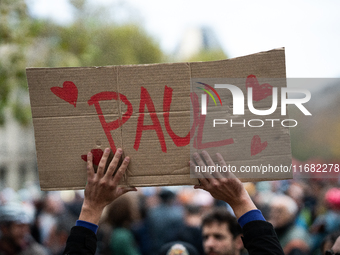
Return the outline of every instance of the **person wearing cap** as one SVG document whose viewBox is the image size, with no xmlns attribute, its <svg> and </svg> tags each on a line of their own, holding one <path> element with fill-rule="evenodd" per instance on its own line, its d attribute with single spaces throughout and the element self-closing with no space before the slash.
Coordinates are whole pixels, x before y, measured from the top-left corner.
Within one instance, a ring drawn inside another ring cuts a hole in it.
<svg viewBox="0 0 340 255">
<path fill-rule="evenodd" d="M 85 189 L 85 195 L 83 204 L 79 219 L 76 224 L 72 229 L 65 248 L 64 254 L 95 254 L 96 248 L 96 233 L 101 215 L 105 207 L 118 197 L 129 191 L 136 191 L 135 187 L 124 187 L 118 186 L 120 180 L 124 174 L 129 163 L 129 157 L 125 157 L 122 164 L 115 173 L 119 160 L 122 154 L 122 148 L 117 150 L 105 173 L 105 166 L 111 149 L 106 148 L 101 159 L 96 174 L 94 171 L 92 160 L 92 154 L 88 152 L 87 159 L 87 183 Z M 240 180 L 230 173 L 226 176 L 222 176 L 215 172 L 213 178 L 208 178 L 208 176 L 200 176 L 199 181 L 201 183 L 193 188 L 207 190 L 215 199 L 222 200 L 229 204 L 233 210 L 243 231 L 243 242 L 250 255 L 284 254 L 272 225 L 266 221 L 251 199 Z M 207 152 L 202 151 L 203 160 L 198 153 L 193 154 L 196 163 L 190 162 L 190 166 L 195 167 L 196 164 L 202 166 L 207 165 L 215 165 Z M 225 166 L 226 164 L 222 156 L 217 154 L 218 161 L 221 166 Z"/>
<path fill-rule="evenodd" d="M 16 254 L 21 255 L 47 255 L 48 253 L 46 249 L 35 241 L 31 235 L 30 230 L 30 225 L 32 222 L 32 220 L 21 204 L 9 203 L 10 204 L 0 205 L 0 255 L 12 255 Z"/>
</svg>

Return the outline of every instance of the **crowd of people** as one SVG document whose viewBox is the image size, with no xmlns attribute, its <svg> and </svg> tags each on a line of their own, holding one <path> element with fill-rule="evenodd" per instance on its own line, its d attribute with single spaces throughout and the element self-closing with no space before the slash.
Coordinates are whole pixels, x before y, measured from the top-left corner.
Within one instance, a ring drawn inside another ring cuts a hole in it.
<svg viewBox="0 0 340 255">
<path fill-rule="evenodd" d="M 243 193 L 237 182 L 227 185 L 237 185 L 224 190 L 207 179 L 201 178 L 201 186 L 161 187 L 137 188 L 117 188 L 115 183 L 111 188 L 114 192 L 111 197 L 103 196 L 99 188 L 102 187 L 89 179 L 99 174 L 90 173 L 84 198 L 84 191 L 50 192 L 42 192 L 35 186 L 15 192 L 9 188 L 2 189 L 0 193 L 0 254 L 40 254 L 55 255 L 64 254 L 66 243 L 74 249 L 82 249 L 86 248 L 93 252 L 84 254 L 154 255 L 197 254 L 256 254 L 249 235 L 253 230 L 249 226 L 249 211 L 253 212 L 251 219 L 257 221 L 266 219 L 273 226 L 284 255 L 308 254 L 313 255 L 338 253 L 327 253 L 334 245 L 340 234 L 340 196 L 339 179 L 295 179 L 279 181 L 248 183 L 241 185 L 254 203 L 244 205 L 244 201 L 237 196 Z M 261 234 L 268 226 L 258 225 L 255 230 L 258 234 L 257 238 L 261 238 Z M 231 196 L 223 191 L 228 189 L 238 191 Z M 89 231 L 84 240 L 78 237 Z M 76 246 L 77 242 L 84 242 L 84 247 Z M 271 247 L 269 242 L 264 242 L 263 246 Z M 73 229 L 76 222 L 80 227 Z M 102 179 L 108 174 L 104 173 Z M 71 228 L 73 232 L 70 237 Z"/>
</svg>

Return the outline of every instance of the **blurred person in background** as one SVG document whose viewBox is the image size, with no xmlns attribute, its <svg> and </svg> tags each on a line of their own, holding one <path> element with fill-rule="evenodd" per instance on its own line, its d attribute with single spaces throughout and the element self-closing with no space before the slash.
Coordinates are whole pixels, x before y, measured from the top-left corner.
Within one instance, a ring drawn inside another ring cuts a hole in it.
<svg viewBox="0 0 340 255">
<path fill-rule="evenodd" d="M 243 243 L 241 238 L 242 230 L 235 217 L 225 208 L 220 207 L 214 209 L 203 217 L 202 224 L 203 247 L 204 247 L 205 254 L 210 255 L 216 254 L 225 255 L 240 255 L 243 248 L 244 248 Z"/>
<path fill-rule="evenodd" d="M 158 253 L 158 255 L 199 255 L 202 254 L 198 252 L 194 246 L 193 246 L 189 243 L 178 241 L 174 241 L 176 242 L 171 242 L 164 245 L 163 245 Z"/>
<path fill-rule="evenodd" d="M 43 199 L 42 206 L 41 210 L 38 213 L 36 217 L 38 231 L 40 236 L 40 240 L 41 244 L 45 245 L 45 243 L 48 237 L 52 227 L 56 224 L 56 222 L 57 216 L 64 212 L 65 209 L 64 204 L 60 197 L 60 193 L 58 192 L 48 192 Z"/>
<path fill-rule="evenodd" d="M 195 248 L 199 254 L 203 254 L 202 237 L 201 229 L 202 215 L 201 208 L 199 205 L 191 204 L 187 204 L 185 205 L 184 206 L 184 221 L 183 225 L 179 228 L 174 240 L 175 241 L 180 241 L 188 243 L 195 247 Z"/>
<path fill-rule="evenodd" d="M 151 206 L 151 205 L 147 203 L 149 194 L 148 195 L 146 191 L 145 193 L 145 187 L 142 192 L 138 192 L 134 193 L 133 192 L 134 198 L 136 200 L 135 204 L 137 205 L 138 209 L 138 216 L 136 221 L 134 221 L 131 227 L 133 234 L 135 238 L 140 251 L 142 255 L 149 255 L 150 248 L 152 243 L 152 240 L 150 239 L 148 229 L 147 222 L 146 217 L 147 219 L 148 210 Z"/>
<path fill-rule="evenodd" d="M 340 252 L 340 249 L 336 251 L 336 247 L 333 245 L 335 244 L 337 239 L 339 238 L 338 244 L 340 245 L 340 232 L 339 231 L 335 231 L 325 237 L 322 242 L 320 247 L 320 251 L 318 254 L 324 255 L 326 252 L 327 251 L 333 250 L 333 252 L 337 252 Z M 334 248 L 335 250 L 331 249 Z M 339 245 L 339 249 L 340 247 Z M 331 255 L 330 253 L 329 255 Z"/>
<path fill-rule="evenodd" d="M 45 246 L 47 247 L 49 251 L 49 255 L 62 255 L 66 244 L 67 239 L 69 235 L 70 230 L 73 226 L 76 221 L 76 219 L 73 214 L 65 212 L 66 213 L 61 214 L 56 217 L 56 221 L 50 229 L 48 236 L 45 241 Z"/>
<path fill-rule="evenodd" d="M 46 249 L 35 241 L 31 235 L 30 230 L 30 224 L 32 223 L 32 219 L 23 206 L 23 205 L 15 203 L 8 203 L 0 206 L 0 255 L 47 255 L 48 253 Z"/>
<path fill-rule="evenodd" d="M 321 214 L 317 216 L 317 217 L 310 228 L 311 236 L 312 234 L 313 245 L 312 249 L 315 250 L 319 247 L 323 239 L 329 234 L 340 229 L 340 188 L 329 188 L 326 192 L 323 198 L 324 200 L 325 211 Z"/>
<path fill-rule="evenodd" d="M 270 205 L 269 223 L 273 223 L 272 224 L 278 237 L 284 251 L 286 255 L 297 255 L 308 254 L 310 249 L 310 238 L 308 233 L 305 229 L 301 227 L 296 225 L 296 218 L 298 211 L 298 207 L 295 201 L 291 197 L 284 195 L 277 195 L 272 198 Z"/>
<path fill-rule="evenodd" d="M 100 229 L 103 229 L 102 240 L 102 246 L 99 252 L 101 254 L 109 254 L 132 255 L 140 255 L 140 252 L 137 245 L 136 246 L 136 241 L 131 228 L 132 223 L 134 222 L 136 218 L 137 206 L 129 195 L 129 193 L 118 198 L 109 205 L 106 209 L 105 216 L 103 221 L 100 225 Z"/>
<path fill-rule="evenodd" d="M 130 161 L 130 157 L 125 157 L 120 167 L 116 169 L 119 161 L 122 155 L 122 149 L 117 149 L 115 154 L 107 169 L 105 167 L 111 150 L 108 147 L 104 152 L 99 164 L 97 172 L 94 172 L 92 160 L 93 155 L 90 151 L 87 155 L 87 183 L 85 189 L 85 195 L 80 215 L 68 238 L 64 254 L 72 255 L 79 254 L 85 254 L 94 255 L 97 247 L 97 239 L 96 235 L 101 216 L 105 207 L 122 195 L 130 191 L 136 191 L 136 188 L 123 186 L 118 185 L 124 174 Z M 223 176 L 219 173 L 215 173 L 206 177 L 207 173 L 204 173 L 198 177 L 200 183 L 194 186 L 195 189 L 201 189 L 210 193 L 215 199 L 222 200 L 230 205 L 243 231 L 243 242 L 250 255 L 282 255 L 283 251 L 277 237 L 271 224 L 265 220 L 261 212 L 256 207 L 240 180 L 235 177 L 232 173 L 227 173 Z M 193 154 L 196 164 L 190 161 L 190 167 L 195 168 L 196 165 L 203 166 L 207 164 L 210 166 L 215 165 L 207 152 L 203 150 L 202 155 L 204 161 L 198 153 Z M 227 166 L 222 156 L 217 153 L 216 155 L 220 165 Z"/>
<path fill-rule="evenodd" d="M 147 226 L 149 233 L 150 238 L 152 242 L 151 245 L 151 252 L 148 254 L 156 254 L 163 245 L 175 239 L 176 235 L 183 224 L 183 208 L 175 203 L 176 197 L 176 193 L 166 188 L 162 188 L 158 194 L 160 199 L 160 204 L 149 210 L 147 217 Z"/>
<path fill-rule="evenodd" d="M 289 197 L 293 198 L 296 203 L 298 207 L 298 210 L 296 220 L 296 225 L 297 225 L 307 230 L 309 230 L 308 229 L 312 222 L 312 209 L 309 203 L 311 202 L 307 200 L 307 199 L 305 195 L 306 193 L 304 187 L 304 183 L 295 181 L 296 180 L 292 180 L 288 188 L 287 189 L 286 193 Z"/>
<path fill-rule="evenodd" d="M 336 240 L 332 247 L 331 248 L 331 249 L 326 251 L 325 254 L 326 255 L 340 255 L 340 235 Z"/>
</svg>

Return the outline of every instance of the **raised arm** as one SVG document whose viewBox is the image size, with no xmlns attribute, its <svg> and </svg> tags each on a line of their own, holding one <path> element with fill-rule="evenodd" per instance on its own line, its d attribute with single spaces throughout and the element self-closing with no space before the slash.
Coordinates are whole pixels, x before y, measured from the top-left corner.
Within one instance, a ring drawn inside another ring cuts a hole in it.
<svg viewBox="0 0 340 255">
<path fill-rule="evenodd" d="M 216 172 L 211 175 L 207 173 L 202 173 L 202 178 L 199 178 L 200 184 L 193 187 L 203 189 L 207 191 L 216 199 L 222 200 L 226 202 L 231 206 L 234 211 L 236 217 L 239 218 L 247 212 L 253 210 L 257 209 L 255 205 L 248 194 L 240 180 L 232 173 L 223 173 L 223 177 L 220 172 Z M 210 156 L 206 151 L 202 151 L 202 155 L 204 162 L 198 153 L 194 154 L 194 158 L 197 165 L 202 166 L 206 165 L 204 161 L 211 166 L 215 166 L 215 165 Z M 221 154 L 217 153 L 218 162 L 220 166 L 227 166 Z"/>
<path fill-rule="evenodd" d="M 65 254 L 95 254 L 97 244 L 96 233 L 101 215 L 105 207 L 120 196 L 130 191 L 136 191 L 136 188 L 132 187 L 123 187 L 118 185 L 126 170 L 130 160 L 130 157 L 125 157 L 121 165 L 117 170 L 118 163 L 122 155 L 122 149 L 117 149 L 115 154 L 106 171 L 105 168 L 110 152 L 110 148 L 106 148 L 101 159 L 96 173 L 95 173 L 92 161 L 94 156 L 89 152 L 87 156 L 87 182 L 84 193 L 85 195 L 80 215 L 75 227 L 71 228 L 71 233 L 68 239 L 64 253 Z"/>
<path fill-rule="evenodd" d="M 114 201 L 115 199 L 129 191 L 134 191 L 137 189 L 133 187 L 122 187 L 118 186 L 119 182 L 123 176 L 127 168 L 130 158 L 126 156 L 120 167 L 114 176 L 115 172 L 122 154 L 122 149 L 117 149 L 117 150 L 105 173 L 105 167 L 110 153 L 110 149 L 106 148 L 100 161 L 96 174 L 94 171 L 92 160 L 93 155 L 89 152 L 87 156 L 87 183 L 85 189 L 85 195 L 84 200 L 79 218 L 79 220 L 87 221 L 96 224 L 98 224 L 102 213 L 106 205 L 107 205 Z"/>
<path fill-rule="evenodd" d="M 283 251 L 272 225 L 264 219 L 261 212 L 256 207 L 240 180 L 231 172 L 222 174 L 218 172 L 214 172 L 213 174 L 205 173 L 200 173 L 200 185 L 195 185 L 194 189 L 202 189 L 208 191 L 214 198 L 225 201 L 227 203 L 231 206 L 243 231 L 243 242 L 250 255 L 262 255 L 271 254 L 284 255 Z M 191 168 L 195 168 L 195 166 L 216 166 L 207 151 L 201 152 L 202 158 L 197 152 L 193 156 L 195 162 L 190 161 Z M 226 166 L 226 163 L 221 155 L 217 152 L 217 158 L 218 162 L 221 167 Z"/>
</svg>

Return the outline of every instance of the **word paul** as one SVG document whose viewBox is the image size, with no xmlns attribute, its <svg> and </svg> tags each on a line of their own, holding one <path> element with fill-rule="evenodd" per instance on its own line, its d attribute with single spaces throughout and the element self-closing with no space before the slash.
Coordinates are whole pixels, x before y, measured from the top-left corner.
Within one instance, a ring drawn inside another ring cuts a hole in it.
<svg viewBox="0 0 340 255">
<path fill-rule="evenodd" d="M 289 88 L 283 87 L 285 88 L 281 88 L 281 115 L 286 115 L 286 107 L 288 104 L 292 104 L 299 108 L 304 115 L 313 115 L 302 105 L 307 102 L 311 99 L 311 94 L 308 90 L 304 89 Z M 278 89 L 274 87 L 272 89 L 272 105 L 269 109 L 261 110 L 255 109 L 253 102 L 253 88 L 248 86 L 247 91 L 247 105 L 250 112 L 256 115 L 262 116 L 267 115 L 274 113 L 277 108 L 278 102 Z M 224 88 L 229 89 L 232 94 L 233 100 L 233 115 L 244 115 L 244 95 L 241 89 L 234 85 L 228 84 L 215 84 L 214 88 Z M 201 114 L 206 116 L 207 112 L 207 94 L 201 94 Z M 288 93 L 301 93 L 305 95 L 305 98 L 293 99 L 288 99 Z"/>
</svg>

